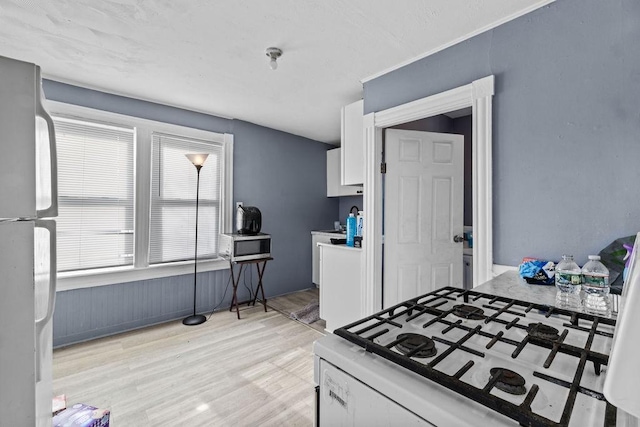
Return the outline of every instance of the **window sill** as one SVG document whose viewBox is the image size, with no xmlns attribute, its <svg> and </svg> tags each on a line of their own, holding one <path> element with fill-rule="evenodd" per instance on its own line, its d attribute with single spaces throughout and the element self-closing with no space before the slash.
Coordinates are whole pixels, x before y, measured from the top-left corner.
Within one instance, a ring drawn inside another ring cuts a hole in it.
<svg viewBox="0 0 640 427">
<path fill-rule="evenodd" d="M 136 268 L 129 266 L 98 269 L 75 272 L 66 272 L 58 273 L 57 278 L 57 291 L 63 291 L 109 285 L 144 280 L 188 274 L 193 274 L 194 270 L 194 263 L 190 261 L 154 265 L 143 268 Z M 219 258 L 208 260 L 199 260 L 197 269 L 198 273 L 202 272 L 229 269 L 229 264 L 228 260 Z"/>
</svg>

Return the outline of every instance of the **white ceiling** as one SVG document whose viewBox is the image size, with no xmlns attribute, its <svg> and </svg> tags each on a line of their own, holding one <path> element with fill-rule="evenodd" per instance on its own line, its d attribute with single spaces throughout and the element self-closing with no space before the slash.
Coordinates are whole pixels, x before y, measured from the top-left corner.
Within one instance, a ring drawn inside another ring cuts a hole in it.
<svg viewBox="0 0 640 427">
<path fill-rule="evenodd" d="M 230 118 L 235 118 L 329 143 L 340 143 L 340 107 L 362 98 L 362 81 L 490 28 L 550 2 L 546 0 L 261 0 L 46 0 L 1 0 L 0 5 L 0 55 L 37 63 L 47 78 L 90 88 Z M 271 46 L 281 47 L 284 53 L 275 72 L 269 68 L 265 49 Z"/>
</svg>

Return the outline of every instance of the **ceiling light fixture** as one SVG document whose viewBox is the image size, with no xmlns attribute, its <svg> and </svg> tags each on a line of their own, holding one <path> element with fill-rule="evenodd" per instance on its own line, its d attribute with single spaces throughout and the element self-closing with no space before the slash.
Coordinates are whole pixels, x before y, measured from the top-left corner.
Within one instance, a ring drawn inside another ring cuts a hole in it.
<svg viewBox="0 0 640 427">
<path fill-rule="evenodd" d="M 266 49 L 266 54 L 269 58 L 270 56 L 270 61 L 269 65 L 272 70 L 276 70 L 278 66 L 277 60 L 283 53 L 281 49 L 274 47 L 270 47 Z"/>
</svg>

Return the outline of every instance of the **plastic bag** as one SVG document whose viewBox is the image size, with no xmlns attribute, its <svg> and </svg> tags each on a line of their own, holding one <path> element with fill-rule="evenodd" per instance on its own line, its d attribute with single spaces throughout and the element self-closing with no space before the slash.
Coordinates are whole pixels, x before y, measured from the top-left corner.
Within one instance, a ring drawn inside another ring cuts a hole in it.
<svg viewBox="0 0 640 427">
<path fill-rule="evenodd" d="M 609 270 L 609 280 L 611 292 L 617 294 L 621 293 L 623 286 L 623 277 L 622 273 L 625 267 L 625 257 L 627 253 L 627 249 L 623 246 L 625 245 L 633 247 L 636 235 L 632 235 L 616 239 L 598 253 L 601 257 L 601 261 Z"/>
<path fill-rule="evenodd" d="M 540 260 L 530 260 L 522 263 L 519 268 L 520 275 L 528 284 L 545 285 L 555 285 L 555 265 L 553 262 Z"/>
</svg>

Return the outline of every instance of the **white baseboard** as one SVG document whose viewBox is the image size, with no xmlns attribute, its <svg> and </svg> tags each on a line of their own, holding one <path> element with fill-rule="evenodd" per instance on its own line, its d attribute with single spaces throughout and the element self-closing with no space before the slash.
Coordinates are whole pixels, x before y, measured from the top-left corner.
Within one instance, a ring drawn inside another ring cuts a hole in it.
<svg viewBox="0 0 640 427">
<path fill-rule="evenodd" d="M 492 269 L 492 270 L 494 277 L 508 271 L 517 271 L 518 267 L 517 266 L 513 266 L 501 265 L 493 264 Z"/>
</svg>

